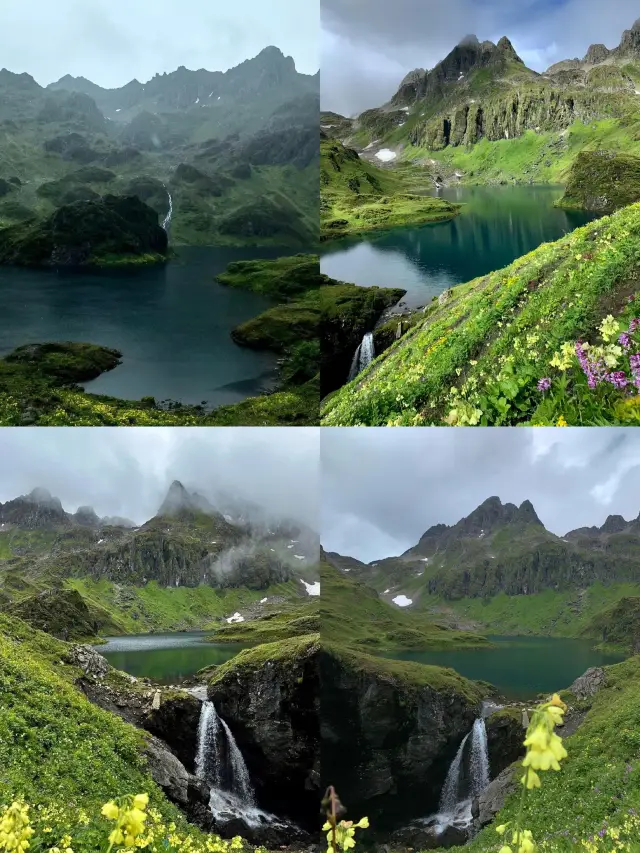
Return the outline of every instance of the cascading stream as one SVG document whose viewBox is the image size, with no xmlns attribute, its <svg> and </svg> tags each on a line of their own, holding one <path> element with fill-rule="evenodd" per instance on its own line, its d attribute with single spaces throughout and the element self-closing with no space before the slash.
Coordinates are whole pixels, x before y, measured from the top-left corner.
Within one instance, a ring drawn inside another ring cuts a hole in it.
<svg viewBox="0 0 640 853">
<path fill-rule="evenodd" d="M 205 700 L 202 705 L 199 725 L 196 761 L 196 775 L 218 792 L 225 792 L 235 795 L 241 803 L 250 806 L 254 804 L 254 794 L 246 764 L 231 732 L 226 722 L 219 717 L 212 701 Z"/>
<path fill-rule="evenodd" d="M 167 214 L 162 223 L 162 228 L 167 231 L 172 219 L 173 207 L 172 196 L 165 184 L 164 186 L 167 193 L 168 198 L 169 202 L 169 210 Z"/>
<path fill-rule="evenodd" d="M 471 801 L 485 789 L 490 781 L 490 771 L 486 728 L 483 716 L 475 720 L 471 730 L 464 738 L 451 764 L 442 790 L 439 808 L 439 815 L 444 822 L 462 824 L 469 823 L 471 818 L 470 811 Z"/>
<path fill-rule="evenodd" d="M 348 381 L 350 382 L 372 362 L 375 356 L 375 348 L 373 334 L 370 332 L 365 334 L 361 342 L 357 348 L 353 358 L 349 374 Z"/>
</svg>

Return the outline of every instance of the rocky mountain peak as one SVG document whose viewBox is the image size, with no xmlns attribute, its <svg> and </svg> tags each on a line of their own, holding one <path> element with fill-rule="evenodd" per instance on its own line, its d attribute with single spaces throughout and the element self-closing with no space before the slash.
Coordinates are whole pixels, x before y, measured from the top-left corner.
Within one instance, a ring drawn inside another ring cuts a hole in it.
<svg viewBox="0 0 640 853">
<path fill-rule="evenodd" d="M 479 46 L 480 42 L 475 34 L 467 34 L 458 42 L 458 46 Z"/>
<path fill-rule="evenodd" d="M 94 527 L 100 525 L 100 520 L 92 506 L 80 506 L 73 516 L 73 519 L 78 525 Z"/>
<path fill-rule="evenodd" d="M 522 503 L 520 507 L 510 503 L 503 504 L 499 497 L 493 496 L 487 499 L 468 516 L 456 524 L 454 528 L 464 535 L 478 535 L 489 532 L 498 527 L 513 524 L 541 524 L 531 502 L 527 500 Z"/>
<path fill-rule="evenodd" d="M 626 520 L 620 515 L 609 515 L 600 530 L 605 533 L 615 533 L 623 531 L 628 526 Z"/>
<path fill-rule="evenodd" d="M 58 509 L 62 512 L 62 505 L 60 500 L 52 496 L 50 492 L 45 488 L 41 487 L 35 487 L 26 497 L 26 499 L 33 503 Z"/>
<path fill-rule="evenodd" d="M 619 48 L 617 49 L 617 53 L 622 54 L 629 54 L 640 55 L 640 18 L 634 22 L 631 29 L 623 31 L 622 39 Z"/>
<path fill-rule="evenodd" d="M 584 64 L 596 65 L 601 63 L 606 60 L 610 53 L 609 49 L 603 44 L 591 44 L 583 60 Z"/>
<path fill-rule="evenodd" d="M 189 492 L 180 481 L 174 479 L 169 488 L 167 494 L 157 514 L 158 516 L 171 515 L 186 511 L 197 512 L 195 511 L 208 512 L 213 512 L 213 508 L 207 499 L 202 495 L 196 492 Z"/>
<path fill-rule="evenodd" d="M 24 495 L 0 505 L 0 522 L 14 524 L 19 527 L 30 529 L 62 524 L 66 525 L 70 523 L 69 518 L 65 512 L 60 501 L 57 497 L 53 497 L 47 489 L 39 487 L 32 490 L 28 495 Z"/>
<path fill-rule="evenodd" d="M 497 42 L 497 49 L 506 59 L 524 64 L 522 60 L 517 53 L 508 37 L 504 36 Z"/>
</svg>

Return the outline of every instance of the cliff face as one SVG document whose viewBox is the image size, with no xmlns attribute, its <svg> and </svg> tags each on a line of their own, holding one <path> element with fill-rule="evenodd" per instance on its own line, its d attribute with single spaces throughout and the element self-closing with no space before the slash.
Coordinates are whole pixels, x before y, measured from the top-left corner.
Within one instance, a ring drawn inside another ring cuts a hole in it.
<svg viewBox="0 0 640 853">
<path fill-rule="evenodd" d="M 287 808 L 286 816 L 311 831 L 316 831 L 319 817 L 319 702 L 318 673 L 319 635 L 307 635 L 278 643 L 268 643 L 241 653 L 216 671 L 208 686 L 208 696 L 229 726 L 243 755 L 250 773 L 256 784 L 256 795 L 262 807 L 280 814 Z"/>
<path fill-rule="evenodd" d="M 322 786 L 334 785 L 351 817 L 366 813 L 379 830 L 389 829 L 400 823 L 435 811 L 448 768 L 462 740 L 478 715 L 482 694 L 481 687 L 448 670 L 384 660 L 329 647 L 324 649 L 320 659 L 322 744 L 321 745 Z"/>
</svg>

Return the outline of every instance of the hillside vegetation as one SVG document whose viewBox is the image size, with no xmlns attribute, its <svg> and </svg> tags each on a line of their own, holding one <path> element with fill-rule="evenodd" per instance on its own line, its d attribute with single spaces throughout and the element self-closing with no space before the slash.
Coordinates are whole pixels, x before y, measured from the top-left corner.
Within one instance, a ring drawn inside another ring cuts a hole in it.
<svg viewBox="0 0 640 853">
<path fill-rule="evenodd" d="M 531 424 L 572 425 L 635 424 L 639 422 L 640 342 L 635 304 L 640 260 L 640 205 L 635 204 L 579 229 L 555 243 L 545 244 L 507 267 L 454 288 L 425 311 L 424 322 L 415 325 L 352 382 L 325 402 L 322 423 L 326 425 L 419 425 L 426 424 L 485 425 Z"/>
</svg>

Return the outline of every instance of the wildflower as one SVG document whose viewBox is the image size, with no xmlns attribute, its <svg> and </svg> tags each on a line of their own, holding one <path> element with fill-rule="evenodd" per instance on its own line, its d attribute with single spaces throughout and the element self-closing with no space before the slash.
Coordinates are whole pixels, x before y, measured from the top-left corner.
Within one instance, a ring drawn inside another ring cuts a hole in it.
<svg viewBox="0 0 640 853">
<path fill-rule="evenodd" d="M 607 379 L 615 388 L 619 389 L 623 389 L 629 385 L 629 381 L 624 371 L 618 371 L 610 373 Z"/>
<path fill-rule="evenodd" d="M 551 386 L 551 378 L 546 377 L 539 380 L 537 385 L 538 391 L 545 392 L 549 390 Z"/>
<path fill-rule="evenodd" d="M 6 807 L 0 820 L 0 849 L 12 853 L 24 853 L 30 846 L 29 840 L 35 831 L 31 828 L 28 812 L 30 806 L 14 801 L 10 806 Z"/>
<path fill-rule="evenodd" d="M 605 342 L 613 341 L 618 334 L 619 327 L 618 322 L 612 315 L 608 315 L 601 323 L 599 329 L 602 337 Z"/>
<path fill-rule="evenodd" d="M 631 339 L 629 333 L 622 333 L 618 339 L 619 344 L 624 348 L 627 349 L 631 346 Z"/>
<path fill-rule="evenodd" d="M 568 426 L 568 424 L 565 418 L 561 415 L 558 419 L 556 425 L 556 426 L 560 427 L 564 427 Z"/>
<path fill-rule="evenodd" d="M 550 365 L 563 372 L 569 369 L 573 365 L 574 351 L 574 345 L 570 343 L 566 343 L 561 346 L 560 351 L 555 353 L 550 363 Z"/>
<path fill-rule="evenodd" d="M 136 846 L 136 840 L 142 835 L 147 817 L 145 810 L 148 803 L 148 794 L 140 794 L 133 797 L 124 797 L 120 806 L 114 801 L 108 801 L 102 808 L 102 814 L 109 819 L 116 821 L 116 826 L 109 835 L 110 849 L 115 845 L 129 848 Z"/>
</svg>

